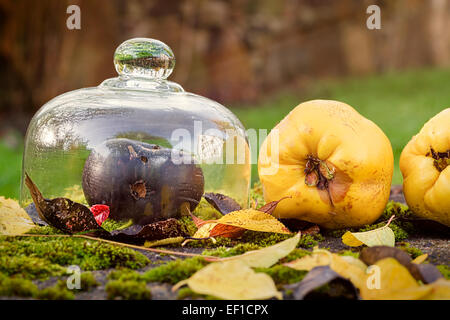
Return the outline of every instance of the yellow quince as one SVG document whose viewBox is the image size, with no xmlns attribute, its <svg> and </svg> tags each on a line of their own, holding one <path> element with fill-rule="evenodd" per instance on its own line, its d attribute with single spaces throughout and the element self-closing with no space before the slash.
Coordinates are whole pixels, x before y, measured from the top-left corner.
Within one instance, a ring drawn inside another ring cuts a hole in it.
<svg viewBox="0 0 450 320">
<path fill-rule="evenodd" d="M 447 108 L 429 120 L 423 127 L 418 134 L 412 138 L 403 150 L 400 159 L 400 168 L 403 175 L 403 190 L 407 204 L 414 214 L 424 218 L 434 220 L 450 227 L 450 108 Z"/>
<path fill-rule="evenodd" d="M 266 201 L 273 201 L 286 196 L 291 196 L 279 203 L 273 214 L 278 218 L 295 218 L 319 224 L 327 228 L 335 228 L 360 226 L 374 222 L 382 213 L 388 200 L 393 172 L 393 155 L 390 142 L 381 129 L 373 122 L 365 118 L 350 106 L 342 102 L 326 100 L 315 100 L 300 104 L 287 115 L 270 133 L 262 145 L 259 153 L 258 170 Z"/>
</svg>

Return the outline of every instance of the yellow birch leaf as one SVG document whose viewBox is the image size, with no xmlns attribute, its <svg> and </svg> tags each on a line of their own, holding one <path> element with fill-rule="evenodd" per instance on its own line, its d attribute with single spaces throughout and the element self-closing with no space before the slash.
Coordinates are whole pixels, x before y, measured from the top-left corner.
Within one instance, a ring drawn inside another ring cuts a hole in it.
<svg viewBox="0 0 450 320">
<path fill-rule="evenodd" d="M 229 225 L 255 231 L 268 232 L 287 234 L 290 234 L 289 230 L 284 226 L 281 222 L 271 215 L 264 212 L 253 209 L 244 209 L 242 210 L 234 211 L 225 215 L 219 219 L 214 222 Z"/>
<path fill-rule="evenodd" d="M 366 269 L 362 269 L 362 265 L 357 265 L 355 261 L 349 262 L 349 258 L 344 258 L 336 254 L 332 254 L 332 260 L 330 268 L 341 276 L 351 281 L 356 288 L 360 288 L 365 285 L 366 275 Z"/>
<path fill-rule="evenodd" d="M 25 233 L 35 226 L 34 224 L 25 211 L 15 200 L 10 199 L 0 196 L 0 235 L 19 235 Z"/>
<path fill-rule="evenodd" d="M 375 246 L 382 246 L 382 245 L 394 247 L 395 245 L 395 236 L 391 228 L 389 228 L 389 225 L 395 216 L 396 215 L 392 215 L 385 226 L 372 230 L 365 232 L 357 232 L 353 233 L 348 230 L 342 237 L 342 242 L 349 246 L 355 247 L 360 246 L 364 244 L 370 247 Z"/>
<path fill-rule="evenodd" d="M 268 299 L 274 297 L 282 300 L 282 293 L 277 290 L 274 282 L 271 277 L 264 273 L 257 273 L 248 266 L 239 260 L 233 261 L 212 263 L 203 268 L 198 271 L 188 279 L 181 281 L 172 288 L 172 292 L 184 285 L 188 285 L 190 289 L 197 293 L 202 294 L 211 295 L 222 299 L 231 300 L 251 300 Z"/>
<path fill-rule="evenodd" d="M 269 268 L 274 264 L 280 259 L 286 256 L 295 249 L 300 239 L 300 233 L 296 233 L 298 234 L 293 237 L 288 239 L 271 246 L 261 249 L 257 250 L 249 251 L 241 255 L 230 257 L 219 260 L 223 262 L 228 261 L 234 261 L 238 260 L 250 267 L 258 268 Z"/>
<path fill-rule="evenodd" d="M 423 263 L 428 257 L 428 254 L 424 254 L 420 255 L 411 261 L 412 263 L 419 264 Z"/>
<path fill-rule="evenodd" d="M 378 261 L 375 265 L 371 266 L 373 272 L 369 272 L 366 276 L 366 283 L 358 289 L 360 290 L 361 297 L 366 300 L 396 300 L 400 299 L 405 300 L 413 300 L 422 298 L 432 291 L 432 287 L 429 285 L 425 286 L 425 285 L 420 286 L 407 269 L 394 258 L 386 258 Z"/>
<path fill-rule="evenodd" d="M 383 226 L 383 227 L 369 231 L 365 232 L 358 232 L 354 233 L 347 231 L 342 237 L 342 242 L 347 245 L 353 247 L 362 246 L 360 245 L 364 244 L 370 247 L 375 246 L 382 246 L 382 245 L 394 247 L 395 245 L 395 236 L 391 228 L 387 226 Z"/>
</svg>

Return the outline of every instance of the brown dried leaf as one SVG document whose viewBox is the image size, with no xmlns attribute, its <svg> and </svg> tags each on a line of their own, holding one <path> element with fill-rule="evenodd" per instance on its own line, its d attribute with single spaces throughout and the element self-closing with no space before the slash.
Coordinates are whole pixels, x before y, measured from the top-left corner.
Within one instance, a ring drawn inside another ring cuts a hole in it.
<svg viewBox="0 0 450 320">
<path fill-rule="evenodd" d="M 403 265 L 408 268 L 411 262 L 411 258 L 406 252 L 400 249 L 394 247 L 384 246 L 374 246 L 372 247 L 367 247 L 362 250 L 359 259 L 363 261 L 366 265 L 374 265 L 378 261 L 390 257 L 394 258 L 398 261 Z"/>
<path fill-rule="evenodd" d="M 293 298 L 297 300 L 302 300 L 316 289 L 328 283 L 330 287 L 334 287 L 339 286 L 340 289 L 337 298 L 357 299 L 356 289 L 350 281 L 342 277 L 328 266 L 318 266 L 308 272 L 301 282 L 286 286 L 285 289 L 290 289 L 293 293 Z M 335 289 L 331 290 L 328 290 L 331 294 L 337 290 Z"/>
<path fill-rule="evenodd" d="M 98 224 L 89 208 L 79 203 L 74 202 L 69 199 L 65 198 L 45 199 L 41 193 L 28 175 L 27 173 L 26 176 L 25 183 L 29 189 L 40 218 L 52 226 L 67 233 L 74 233 L 93 230 L 103 230 Z"/>
<path fill-rule="evenodd" d="M 408 269 L 414 278 L 421 281 L 426 284 L 432 283 L 442 278 L 443 278 L 443 276 L 440 272 L 434 265 L 430 264 L 419 264 L 411 263 L 408 268 Z"/>
<path fill-rule="evenodd" d="M 241 210 L 242 208 L 235 200 L 230 197 L 227 196 L 219 193 L 205 193 L 203 196 L 207 201 L 209 203 L 216 209 L 221 213 L 225 215 L 229 213 L 234 211 Z"/>
<path fill-rule="evenodd" d="M 130 227 L 124 229 L 118 230 L 113 231 L 108 235 L 103 236 L 103 238 L 112 239 L 110 240 L 132 243 L 143 243 L 146 241 L 154 241 L 169 238 L 186 237 L 187 234 L 180 223 L 175 218 L 171 218 L 166 220 L 160 221 L 142 226 L 143 225 L 134 225 Z"/>
<path fill-rule="evenodd" d="M 273 212 L 276 208 L 279 203 L 280 202 L 285 199 L 290 198 L 292 197 L 290 196 L 286 196 L 276 201 L 273 201 L 266 204 L 258 209 L 256 210 L 264 212 L 268 214 L 272 214 Z"/>
</svg>

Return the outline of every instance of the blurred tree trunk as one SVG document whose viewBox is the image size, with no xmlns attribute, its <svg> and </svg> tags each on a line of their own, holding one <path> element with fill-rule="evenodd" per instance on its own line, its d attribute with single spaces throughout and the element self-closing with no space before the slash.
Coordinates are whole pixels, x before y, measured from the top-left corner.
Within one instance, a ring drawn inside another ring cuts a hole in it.
<svg viewBox="0 0 450 320">
<path fill-rule="evenodd" d="M 311 0 L 292 1 L 252 0 L 227 1 L 223 0 L 167 0 L 163 1 L 115 0 L 0 0 L 0 125 L 13 124 L 24 129 L 30 116 L 48 100 L 62 93 L 79 88 L 97 85 L 106 78 L 115 76 L 112 59 L 115 48 L 124 40 L 136 36 L 156 38 L 166 42 L 175 52 L 177 63 L 171 80 L 179 82 L 186 89 L 225 103 L 252 101 L 277 90 L 289 88 L 297 90 L 307 83 L 321 77 L 365 74 L 412 67 L 450 65 L 450 1 L 442 0 L 353 1 Z M 366 25 L 366 7 L 377 3 L 381 8 L 381 30 L 367 30 Z M 68 30 L 66 26 L 67 6 L 77 4 L 81 9 L 81 30 Z"/>
</svg>

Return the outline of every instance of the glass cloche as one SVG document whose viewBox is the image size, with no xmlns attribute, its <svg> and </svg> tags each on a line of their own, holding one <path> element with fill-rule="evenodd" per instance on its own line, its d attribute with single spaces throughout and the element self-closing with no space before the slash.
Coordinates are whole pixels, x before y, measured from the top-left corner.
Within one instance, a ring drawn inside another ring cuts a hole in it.
<svg viewBox="0 0 450 320">
<path fill-rule="evenodd" d="M 21 190 L 21 205 L 25 206 L 33 201 L 24 182 L 25 173 L 29 175 L 46 198 L 65 197 L 76 194 L 83 195 L 89 205 L 106 204 L 111 208 L 110 218 L 133 218 L 136 222 L 144 224 L 157 220 L 162 216 L 171 217 L 179 215 L 182 206 L 189 203 L 191 211 L 196 207 L 203 193 L 210 192 L 221 193 L 234 199 L 243 207 L 247 207 L 250 181 L 250 153 L 248 141 L 244 127 L 234 114 L 222 105 L 207 98 L 184 91 L 181 86 L 165 79 L 174 71 L 175 56 L 167 45 L 157 40 L 146 38 L 135 38 L 123 42 L 115 51 L 114 64 L 119 76 L 103 81 L 99 86 L 80 89 L 63 94 L 46 103 L 34 116 L 29 125 L 26 136 L 23 164 Z"/>
</svg>

